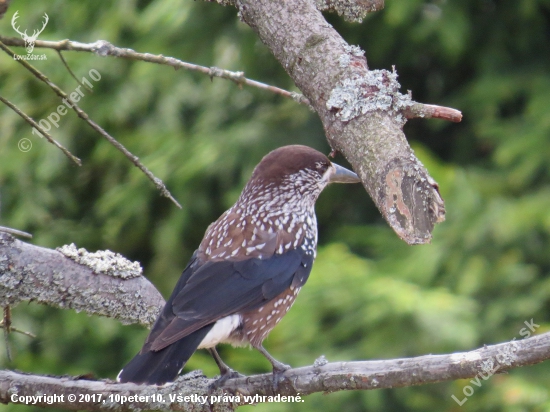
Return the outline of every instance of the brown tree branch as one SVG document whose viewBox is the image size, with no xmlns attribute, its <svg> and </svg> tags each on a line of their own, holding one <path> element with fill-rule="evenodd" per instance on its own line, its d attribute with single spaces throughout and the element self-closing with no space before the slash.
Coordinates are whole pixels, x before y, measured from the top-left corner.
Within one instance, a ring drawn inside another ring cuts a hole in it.
<svg viewBox="0 0 550 412">
<path fill-rule="evenodd" d="M 149 326 L 153 323 L 160 309 L 164 304 L 164 300 L 155 287 L 137 271 L 136 265 L 108 251 L 101 254 L 89 254 L 72 247 L 65 247 L 60 249 L 65 253 L 32 245 L 15 239 L 9 234 L 0 232 L 0 306 L 15 305 L 22 301 L 32 301 L 55 307 L 86 312 L 90 314 L 115 318 L 126 324 L 139 323 Z"/>
<path fill-rule="evenodd" d="M 230 4 L 236 7 L 242 20 L 252 28 L 269 48 L 320 116 L 329 143 L 333 149 L 341 152 L 351 164 L 362 180 L 363 184 L 390 225 L 400 237 L 410 244 L 428 243 L 435 223 L 443 221 L 445 214 L 443 201 L 440 196 L 437 185 L 417 158 L 408 144 L 402 129 L 407 117 L 419 116 L 418 112 L 412 113 L 410 107 L 418 107 L 408 95 L 400 94 L 396 73 L 383 70 L 369 71 L 364 54 L 358 47 L 348 45 L 316 8 L 315 2 L 308 0 L 288 0 L 280 3 L 267 0 L 212 0 L 224 4 Z"/>
<path fill-rule="evenodd" d="M 550 332 L 533 337 L 489 346 L 468 352 L 387 360 L 323 363 L 289 370 L 285 372 L 276 392 L 273 386 L 273 377 L 272 373 L 228 380 L 218 391 L 210 391 L 209 386 L 213 381 L 205 378 L 199 370 L 181 377 L 172 385 L 161 387 L 130 384 L 118 384 L 111 381 L 91 381 L 70 377 L 50 377 L 0 370 L 0 403 L 29 403 L 42 407 L 60 407 L 72 410 L 105 411 L 169 410 L 202 411 L 231 411 L 241 405 L 281 401 L 281 397 L 287 397 L 285 401 L 302 402 L 305 395 L 317 392 L 327 393 L 344 390 L 365 390 L 400 387 L 471 378 L 481 385 L 495 373 L 501 373 L 520 367 L 539 363 L 550 358 Z M 449 401 L 454 402 L 453 394 L 449 393 Z M 68 396 L 75 395 L 74 401 Z"/>
</svg>

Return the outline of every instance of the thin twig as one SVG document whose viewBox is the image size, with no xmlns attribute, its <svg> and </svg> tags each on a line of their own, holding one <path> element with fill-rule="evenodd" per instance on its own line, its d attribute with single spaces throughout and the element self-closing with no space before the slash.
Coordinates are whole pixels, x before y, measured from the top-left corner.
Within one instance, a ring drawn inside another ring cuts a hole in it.
<svg viewBox="0 0 550 412">
<path fill-rule="evenodd" d="M 162 195 L 168 198 L 181 209 L 181 206 L 175 199 L 167 189 L 162 180 L 156 177 L 140 162 L 138 157 L 134 155 L 100 126 L 89 118 L 88 114 L 79 107 L 75 102 L 71 101 L 69 97 L 65 92 L 52 82 L 43 74 L 33 66 L 24 60 L 18 59 L 17 62 L 21 64 L 36 77 L 45 83 L 70 107 L 77 113 L 77 115 L 87 123 L 102 136 L 106 139 L 121 152 L 137 167 L 153 182 Z M 14 59 L 15 53 L 10 49 L 0 40 L 0 48 L 2 49 Z"/>
<path fill-rule="evenodd" d="M 60 50 L 57 50 L 58 55 L 63 64 L 72 77 L 74 78 L 77 83 L 91 93 L 93 93 L 93 90 L 89 87 L 82 83 L 76 76 L 69 66 Z"/>
<path fill-rule="evenodd" d="M 72 51 L 91 52 L 103 57 L 111 56 L 171 66 L 177 69 L 181 68 L 206 74 L 212 78 L 217 77 L 230 80 L 240 86 L 244 85 L 254 87 L 274 93 L 294 100 L 299 103 L 309 106 L 309 100 L 299 93 L 292 92 L 270 85 L 246 78 L 243 72 L 234 72 L 214 67 L 207 67 L 185 62 L 175 58 L 147 53 L 140 53 L 128 48 L 119 48 L 106 41 L 100 40 L 93 43 L 83 43 L 67 40 L 57 41 L 59 42 L 38 40 L 34 43 L 36 48 L 47 48 L 59 51 Z M 24 43 L 23 39 L 0 36 L 0 41 L 7 45 L 13 46 L 24 47 Z"/>
<path fill-rule="evenodd" d="M 19 333 L 32 338 L 36 338 L 36 334 L 35 336 L 33 333 L 26 331 L 22 331 L 12 326 L 11 325 L 9 332 Z M 2 329 L 6 330 L 6 329 L 3 324 L 3 320 L 1 323 L 0 321 L 0 329 Z"/>
<path fill-rule="evenodd" d="M 0 97 L 0 101 L 4 103 L 24 119 L 28 123 L 33 127 L 37 129 L 48 141 L 57 147 L 71 160 L 79 166 L 83 165 L 82 164 L 80 159 L 72 154 L 71 152 L 62 145 L 54 139 L 53 139 L 51 135 L 44 130 L 39 124 L 9 101 L 1 96 Z"/>
<path fill-rule="evenodd" d="M 49 41 L 37 40 L 35 44 L 36 48 L 47 48 L 59 51 L 72 51 L 91 52 L 103 57 L 111 56 L 171 66 L 177 69 L 181 68 L 206 74 L 212 78 L 216 77 L 230 80 L 240 86 L 244 85 L 254 87 L 274 93 L 311 107 L 309 100 L 300 93 L 292 92 L 270 85 L 246 78 L 243 72 L 234 72 L 214 67 L 207 67 L 185 62 L 175 58 L 147 53 L 140 53 L 128 48 L 119 48 L 104 40 L 99 40 L 93 43 L 82 43 L 68 40 L 56 41 Z M 415 103 L 404 114 L 406 118 L 437 118 L 454 122 L 460 122 L 462 118 L 461 112 L 455 109 L 441 106 Z M 0 36 L 0 41 L 8 45 L 21 47 L 25 46 L 24 40 L 18 38 Z M 383 0 L 369 0 L 369 4 L 377 10 L 383 7 Z M 327 0 L 327 4 L 332 3 Z"/>
<path fill-rule="evenodd" d="M 453 122 L 460 122 L 462 119 L 462 113 L 458 110 L 447 107 L 442 106 L 425 104 L 419 103 L 415 103 L 407 109 L 404 114 L 406 118 L 410 119 L 415 118 L 437 118 Z"/>
<path fill-rule="evenodd" d="M 31 238 L 33 237 L 32 234 L 15 229 L 6 227 L 0 226 L 0 230 L 1 232 L 5 232 L 15 236 L 23 237 L 27 238 Z"/>
</svg>

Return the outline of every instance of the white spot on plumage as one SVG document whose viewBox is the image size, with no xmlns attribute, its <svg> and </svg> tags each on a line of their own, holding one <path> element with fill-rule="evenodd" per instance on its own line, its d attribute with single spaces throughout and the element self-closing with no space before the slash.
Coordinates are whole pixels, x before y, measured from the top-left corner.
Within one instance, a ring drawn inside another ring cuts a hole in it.
<svg viewBox="0 0 550 412">
<path fill-rule="evenodd" d="M 226 341 L 234 330 L 238 327 L 242 319 L 241 315 L 235 314 L 219 319 L 208 333 L 203 339 L 197 349 L 207 348 L 211 348 L 222 342 Z"/>
</svg>

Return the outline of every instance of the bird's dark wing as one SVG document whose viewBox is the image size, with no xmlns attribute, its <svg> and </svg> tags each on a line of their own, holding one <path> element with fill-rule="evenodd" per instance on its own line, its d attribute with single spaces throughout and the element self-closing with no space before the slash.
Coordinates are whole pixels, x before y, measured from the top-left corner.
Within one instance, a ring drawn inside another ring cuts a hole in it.
<svg viewBox="0 0 550 412">
<path fill-rule="evenodd" d="M 148 340 L 151 350 L 158 351 L 195 331 L 224 317 L 235 313 L 260 307 L 290 287 L 296 277 L 302 285 L 309 275 L 314 256 L 306 255 L 301 248 L 265 259 L 250 259 L 238 261 L 210 261 L 200 265 L 196 258 L 185 270 L 163 312 L 153 329 Z"/>
</svg>

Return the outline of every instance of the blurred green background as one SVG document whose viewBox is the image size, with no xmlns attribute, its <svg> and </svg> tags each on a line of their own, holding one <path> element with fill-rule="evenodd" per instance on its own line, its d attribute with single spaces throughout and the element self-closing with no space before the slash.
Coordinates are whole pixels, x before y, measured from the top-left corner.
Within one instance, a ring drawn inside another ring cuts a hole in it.
<svg viewBox="0 0 550 412">
<path fill-rule="evenodd" d="M 438 182 L 446 202 L 447 220 L 435 228 L 432 245 L 408 247 L 390 230 L 360 185 L 329 187 L 316 205 L 320 228 L 319 254 L 310 279 L 290 313 L 266 340 L 266 347 L 277 359 L 295 366 L 309 365 L 323 353 L 329 361 L 379 359 L 459 351 L 517 338 L 526 320 L 540 325 L 537 334 L 550 329 L 550 1 L 434 0 L 387 0 L 384 11 L 372 14 L 361 25 L 347 23 L 334 14 L 326 17 L 349 43 L 363 47 L 371 69 L 397 67 L 403 91 L 412 90 L 414 100 L 458 108 L 465 114 L 462 124 L 420 119 L 409 122 L 404 129 L 419 158 Z M 6 106 L 0 106 L 0 224 L 32 232 L 34 244 L 52 248 L 72 242 L 89 250 L 110 249 L 142 263 L 146 275 L 167 297 L 208 225 L 235 201 L 255 165 L 269 150 L 295 142 L 329 152 L 318 117 L 308 109 L 276 95 L 170 67 L 67 51 L 64 56 L 78 77 L 87 77 L 95 87 L 78 102 L 87 113 L 136 155 L 164 182 L 183 206 L 181 211 L 162 196 L 137 168 L 70 111 L 50 133 L 84 161 L 76 168 L 56 147 L 31 134 L 30 126 Z M 239 21 L 234 8 L 190 0 L 31 1 L 14 0 L 0 24 L 1 35 L 16 36 L 9 21 L 18 9 L 22 29 L 40 27 L 44 11 L 51 19 L 39 39 L 91 42 L 101 39 L 142 52 L 167 55 L 198 64 L 245 71 L 247 77 L 296 91 L 290 79 L 249 27 Z M 0 367 L 44 374 L 87 374 L 111 379 L 140 348 L 147 332 L 144 328 L 32 304 L 21 304 L 13 310 L 14 326 L 37 334 L 35 340 L 15 333 L 10 338 L 14 362 L 7 362 L 5 346 L 0 347 Z M 550 411 L 550 364 L 546 363 L 490 378 L 460 407 L 450 396 L 463 400 L 466 380 L 408 388 L 307 396 L 304 403 L 245 406 L 242 411 Z M 52 91 L 4 53 L 0 59 L 0 93 L 37 120 L 48 116 L 60 103 Z M 269 371 L 268 362 L 255 351 L 222 347 L 220 353 L 230 365 L 247 375 Z M 47 60 L 32 63 L 68 93 L 78 87 L 53 50 L 35 49 L 34 54 L 46 53 Z M 212 377 L 218 370 L 208 355 L 199 350 L 184 370 L 200 369 Z M 31 139 L 32 149 L 25 153 L 17 148 L 21 138 Z M 0 406 L 8 412 L 33 411 L 32 406 Z M 96 83 L 87 74 L 95 68 L 102 76 Z"/>
</svg>

